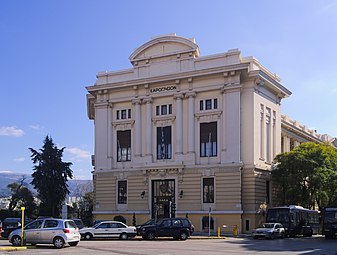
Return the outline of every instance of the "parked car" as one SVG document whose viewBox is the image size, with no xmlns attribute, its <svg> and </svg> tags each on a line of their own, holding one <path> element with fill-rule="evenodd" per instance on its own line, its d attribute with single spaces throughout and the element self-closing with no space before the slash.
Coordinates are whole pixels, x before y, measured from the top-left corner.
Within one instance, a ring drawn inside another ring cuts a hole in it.
<svg viewBox="0 0 337 255">
<path fill-rule="evenodd" d="M 146 222 L 140 225 L 136 225 L 137 235 L 140 235 L 140 232 L 139 232 L 141 228 L 141 227 L 149 225 L 154 225 L 156 221 L 155 219 L 151 219 Z M 157 220 L 158 222 L 158 219 Z"/>
<path fill-rule="evenodd" d="M 155 239 L 157 237 L 172 237 L 175 239 L 186 240 L 194 231 L 194 227 L 188 218 L 165 218 L 157 221 L 157 223 L 152 225 L 146 225 L 140 228 L 139 233 L 144 239 L 151 240 Z"/>
<path fill-rule="evenodd" d="M 79 243 L 80 239 L 80 235 L 79 230 L 73 220 L 65 219 L 47 218 L 45 219 L 38 219 L 26 225 L 24 229 L 25 240 L 24 241 L 25 243 L 36 244 L 53 244 L 57 248 L 63 248 L 67 242 L 70 246 L 75 246 Z M 15 246 L 21 245 L 21 241 L 22 237 L 21 229 L 16 229 L 10 233 L 8 238 L 10 243 Z"/>
<path fill-rule="evenodd" d="M 272 239 L 277 238 L 284 238 L 285 234 L 285 230 L 281 223 L 265 223 L 260 227 L 253 231 L 252 235 L 254 239 L 261 237 Z"/>
<path fill-rule="evenodd" d="M 116 237 L 121 239 L 122 240 L 126 240 L 130 238 L 135 237 L 137 234 L 136 227 L 132 226 L 128 226 L 125 224 L 121 222 L 117 221 L 104 221 L 97 224 L 92 227 L 87 228 L 83 228 L 79 231 L 83 239 L 89 240 L 93 238 L 105 238 Z"/>
<path fill-rule="evenodd" d="M 18 228 L 21 228 L 22 219 L 20 218 L 5 218 L 3 222 L 2 223 L 2 229 L 1 236 L 5 238 L 8 238 L 9 234 L 14 230 Z M 25 225 L 32 221 L 31 219 L 25 219 Z"/>
<path fill-rule="evenodd" d="M 85 228 L 84 227 L 84 225 L 82 220 L 80 219 L 73 218 L 72 220 L 73 220 L 79 229 Z"/>
</svg>

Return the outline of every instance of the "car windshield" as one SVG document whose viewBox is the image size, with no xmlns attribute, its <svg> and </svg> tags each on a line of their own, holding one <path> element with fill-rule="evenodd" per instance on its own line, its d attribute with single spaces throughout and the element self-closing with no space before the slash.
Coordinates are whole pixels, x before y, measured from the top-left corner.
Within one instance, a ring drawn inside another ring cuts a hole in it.
<svg viewBox="0 0 337 255">
<path fill-rule="evenodd" d="M 156 222 L 155 221 L 154 219 L 151 219 L 149 220 L 142 225 L 152 225 Z"/>
<path fill-rule="evenodd" d="M 274 226 L 274 224 L 272 223 L 266 223 L 261 226 L 264 228 L 273 228 Z"/>
</svg>

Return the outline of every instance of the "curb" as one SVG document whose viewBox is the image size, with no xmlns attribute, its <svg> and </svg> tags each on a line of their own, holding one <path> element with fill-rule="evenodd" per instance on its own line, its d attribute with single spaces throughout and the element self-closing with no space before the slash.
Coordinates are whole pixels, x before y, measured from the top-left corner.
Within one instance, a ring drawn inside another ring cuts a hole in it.
<svg viewBox="0 0 337 255">
<path fill-rule="evenodd" d="M 6 247 L 0 247 L 0 250 L 3 251 L 16 251 L 23 250 L 27 250 L 27 247 L 26 246 L 20 247 L 12 247 L 8 246 Z"/>
</svg>

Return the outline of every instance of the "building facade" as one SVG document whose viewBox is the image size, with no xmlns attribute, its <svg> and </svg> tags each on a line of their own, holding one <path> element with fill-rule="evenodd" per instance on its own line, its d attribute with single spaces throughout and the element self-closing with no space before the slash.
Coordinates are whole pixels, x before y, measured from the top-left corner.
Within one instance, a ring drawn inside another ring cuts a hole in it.
<svg viewBox="0 0 337 255">
<path fill-rule="evenodd" d="M 200 56 L 198 47 L 194 40 L 172 34 L 154 38 L 137 48 L 129 58 L 133 68 L 119 71 L 98 73 L 96 83 L 88 87 L 87 106 L 89 119 L 94 120 L 95 132 L 95 152 L 92 158 L 94 169 L 93 173 L 95 200 L 95 219 L 111 219 L 117 216 L 123 216 L 129 225 L 135 218 L 138 225 L 152 218 L 159 218 L 172 216 L 187 217 L 192 221 L 197 231 L 216 231 L 217 227 L 228 226 L 224 231 L 232 231 L 232 226 L 237 225 L 240 231 L 249 233 L 261 220 L 261 208 L 272 203 L 270 175 L 271 164 L 275 155 L 294 146 L 303 141 L 320 140 L 321 136 L 281 115 L 280 103 L 282 99 L 287 97 L 292 93 L 280 83 L 280 79 L 265 68 L 254 57 L 242 57 L 239 50 L 235 49 L 219 54 L 207 56 Z"/>
</svg>

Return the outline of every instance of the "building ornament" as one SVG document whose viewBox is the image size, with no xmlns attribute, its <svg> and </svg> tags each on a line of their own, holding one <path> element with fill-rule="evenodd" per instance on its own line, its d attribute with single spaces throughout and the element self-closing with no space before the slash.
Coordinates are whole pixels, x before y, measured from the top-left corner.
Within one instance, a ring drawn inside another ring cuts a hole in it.
<svg viewBox="0 0 337 255">
<path fill-rule="evenodd" d="M 171 125 L 175 122 L 176 116 L 168 116 L 165 115 L 161 116 L 156 116 L 152 117 L 152 121 L 155 126 L 164 126 Z"/>
<path fill-rule="evenodd" d="M 222 114 L 222 110 L 217 110 L 215 111 L 207 111 L 195 113 L 195 118 L 199 121 L 207 122 L 210 121 L 215 121 L 220 118 Z"/>
<path fill-rule="evenodd" d="M 131 129 L 134 125 L 135 124 L 135 120 L 117 120 L 119 121 L 114 121 L 111 123 L 114 129 L 121 130 Z"/>
<path fill-rule="evenodd" d="M 133 99 L 132 100 L 132 104 L 135 105 L 140 105 L 141 103 L 141 99 L 137 98 Z"/>
</svg>

